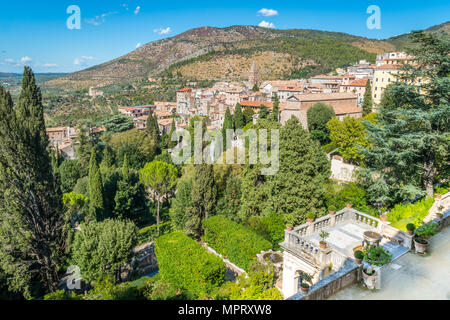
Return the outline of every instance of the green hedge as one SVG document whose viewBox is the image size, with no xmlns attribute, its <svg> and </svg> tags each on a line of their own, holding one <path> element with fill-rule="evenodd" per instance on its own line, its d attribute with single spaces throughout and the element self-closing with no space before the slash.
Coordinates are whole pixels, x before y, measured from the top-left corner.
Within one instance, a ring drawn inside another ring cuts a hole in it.
<svg viewBox="0 0 450 320">
<path fill-rule="evenodd" d="M 227 257 L 232 262 L 243 269 L 247 270 L 253 259 L 263 250 L 268 250 L 272 248 L 272 244 L 252 231 L 239 224 L 229 220 L 221 215 L 216 215 L 204 221 L 203 224 L 205 231 L 204 240 L 211 247 L 219 253 Z"/>
<path fill-rule="evenodd" d="M 152 241 L 158 236 L 157 226 L 158 225 L 155 224 L 139 229 L 138 240 L 139 238 L 139 244 L 141 244 Z M 165 223 L 160 223 L 159 230 L 160 228 L 160 235 L 163 235 L 171 232 L 172 230 L 172 226 L 171 222 L 163 222 Z"/>
<path fill-rule="evenodd" d="M 193 240 L 181 232 L 174 232 L 169 234 L 158 237 L 155 241 L 155 251 L 159 267 L 159 271 L 161 278 L 180 289 L 186 289 L 191 293 L 199 297 L 203 297 L 211 293 L 223 283 L 225 279 L 225 264 L 220 258 L 210 253 L 198 243 Z"/>
</svg>

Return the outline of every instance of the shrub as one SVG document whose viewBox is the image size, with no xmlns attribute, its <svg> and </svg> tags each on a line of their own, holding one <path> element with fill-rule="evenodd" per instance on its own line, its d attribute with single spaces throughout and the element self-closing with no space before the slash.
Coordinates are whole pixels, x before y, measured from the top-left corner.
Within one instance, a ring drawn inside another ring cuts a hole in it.
<svg viewBox="0 0 450 320">
<path fill-rule="evenodd" d="M 370 245 L 365 251 L 364 256 L 364 260 L 375 266 L 381 266 L 385 265 L 391 261 L 392 255 L 385 249 L 381 246 Z"/>
<path fill-rule="evenodd" d="M 336 206 L 334 205 L 330 205 L 328 208 L 329 211 L 331 212 L 335 212 L 336 210 Z"/>
<path fill-rule="evenodd" d="M 414 203 L 404 204 L 398 204 L 389 212 L 388 219 L 392 224 L 392 226 L 401 230 L 406 231 L 406 224 L 410 223 L 414 224 L 416 228 L 422 223 L 422 221 L 427 215 L 435 200 L 431 198 L 425 198 Z"/>
<path fill-rule="evenodd" d="M 409 231 L 414 231 L 415 229 L 415 225 L 411 223 L 409 223 L 406 225 L 406 229 Z"/>
<path fill-rule="evenodd" d="M 252 231 L 239 224 L 229 220 L 220 214 L 204 221 L 203 224 L 205 230 L 204 239 L 211 247 L 219 253 L 228 257 L 230 261 L 242 268 L 247 270 L 253 260 L 261 251 L 272 249 L 272 244 Z"/>
<path fill-rule="evenodd" d="M 193 294 L 199 297 L 207 295 L 219 287 L 224 282 L 225 276 L 225 265 L 221 259 L 209 252 L 199 244 L 181 232 L 174 232 L 169 234 L 158 237 L 155 241 L 155 252 L 159 267 L 159 272 L 163 281 L 167 282 L 179 289 L 186 289 Z"/>
<path fill-rule="evenodd" d="M 364 257 L 364 253 L 362 251 L 358 250 L 357 249 L 354 253 L 354 257 L 357 259 L 363 259 Z"/>
<path fill-rule="evenodd" d="M 430 222 L 420 226 L 420 227 L 416 229 L 416 235 L 421 238 L 427 239 L 437 233 L 437 229 L 438 225 L 437 223 Z"/>
</svg>

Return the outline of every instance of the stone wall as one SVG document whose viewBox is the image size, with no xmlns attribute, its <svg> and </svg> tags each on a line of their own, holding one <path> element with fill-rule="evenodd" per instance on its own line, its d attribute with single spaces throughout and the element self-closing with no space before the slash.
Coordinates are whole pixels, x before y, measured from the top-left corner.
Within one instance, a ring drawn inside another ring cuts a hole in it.
<svg viewBox="0 0 450 320">
<path fill-rule="evenodd" d="M 336 272 L 311 286 L 308 295 L 304 295 L 301 291 L 288 298 L 287 300 L 325 300 L 330 296 L 347 287 L 359 281 L 360 277 L 360 270 L 358 265 L 351 259 L 347 259 L 343 266 Z"/>
<path fill-rule="evenodd" d="M 339 156 L 334 156 L 331 161 L 331 176 L 330 178 L 339 182 L 355 182 L 356 180 L 354 173 L 359 167 L 350 164 L 344 163 L 343 158 Z"/>
</svg>

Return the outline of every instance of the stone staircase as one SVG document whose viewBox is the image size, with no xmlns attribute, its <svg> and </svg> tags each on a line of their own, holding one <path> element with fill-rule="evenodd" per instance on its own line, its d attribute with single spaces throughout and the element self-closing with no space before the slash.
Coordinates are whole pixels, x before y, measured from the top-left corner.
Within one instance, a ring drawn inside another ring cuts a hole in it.
<svg viewBox="0 0 450 320">
<path fill-rule="evenodd" d="M 424 219 L 423 222 L 426 223 L 430 222 L 437 218 L 437 217 L 436 213 L 440 212 L 443 214 L 450 210 L 450 192 L 448 192 L 439 199 L 436 198 L 434 203 L 432 207 L 430 208 L 429 213 Z M 438 208 L 442 207 L 442 209 L 441 210 Z"/>
</svg>

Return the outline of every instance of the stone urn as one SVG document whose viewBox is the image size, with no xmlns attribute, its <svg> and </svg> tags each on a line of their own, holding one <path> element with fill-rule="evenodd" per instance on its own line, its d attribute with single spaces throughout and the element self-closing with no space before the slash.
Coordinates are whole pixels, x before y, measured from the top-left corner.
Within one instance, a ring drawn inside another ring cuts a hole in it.
<svg viewBox="0 0 450 320">
<path fill-rule="evenodd" d="M 364 283 L 367 287 L 367 288 L 371 290 L 375 289 L 375 287 L 378 277 L 377 273 L 370 267 L 362 271 L 362 275 L 363 277 Z"/>
<path fill-rule="evenodd" d="M 416 253 L 422 254 L 426 253 L 426 252 L 428 248 L 429 244 L 428 240 L 426 240 L 422 238 L 414 238 L 414 245 Z"/>
</svg>

